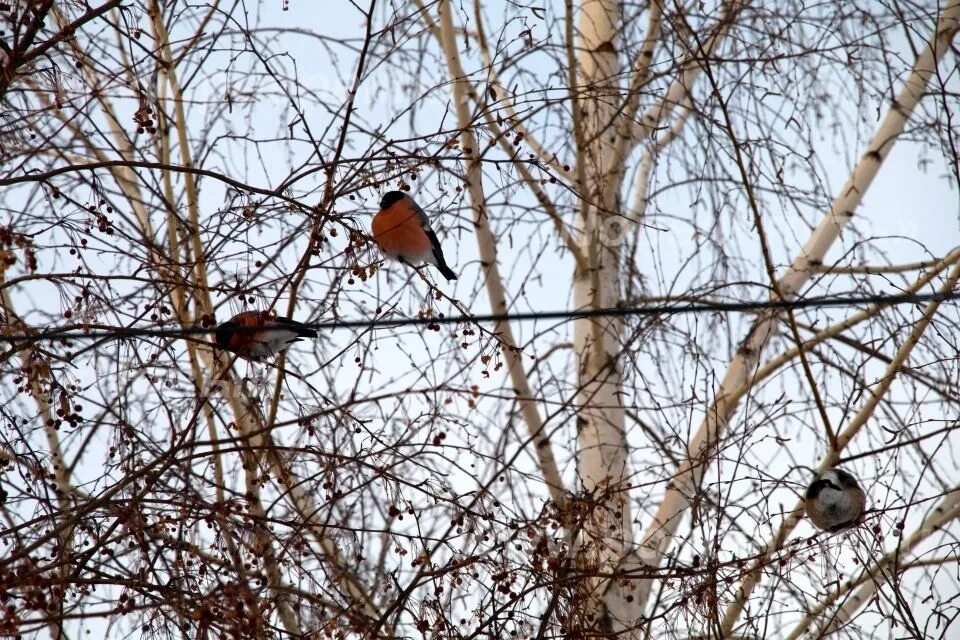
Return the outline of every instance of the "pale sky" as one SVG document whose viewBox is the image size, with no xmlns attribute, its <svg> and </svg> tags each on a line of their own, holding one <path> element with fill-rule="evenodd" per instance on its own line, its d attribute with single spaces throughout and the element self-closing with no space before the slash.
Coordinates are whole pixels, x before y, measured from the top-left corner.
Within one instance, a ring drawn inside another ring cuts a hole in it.
<svg viewBox="0 0 960 640">
<path fill-rule="evenodd" d="M 918 170 L 920 146 L 903 140 L 894 149 L 860 207 L 854 225 L 832 249 L 828 257 L 835 259 L 853 247 L 856 239 L 866 237 L 894 263 L 922 261 L 942 256 L 960 243 L 960 208 L 952 169 L 934 154 L 926 171 Z M 698 269 L 690 229 L 669 216 L 689 215 L 694 206 L 698 217 L 710 218 L 705 202 L 693 206 L 686 190 L 657 199 L 657 229 L 647 229 L 636 260 L 652 295 L 682 293 L 689 285 L 710 282 L 710 274 Z M 502 246 L 501 267 L 519 311 L 570 309 L 570 258 L 548 248 L 540 258 L 532 254 L 540 241 L 531 232 L 535 219 L 518 225 L 510 243 Z M 477 261 L 476 241 L 452 190 L 450 180 L 425 170 L 413 195 L 427 205 L 438 227 L 451 232 L 443 237 L 447 260 L 461 278 L 447 285 L 434 274 L 442 290 L 455 296 L 477 315 L 489 311 Z M 445 334 L 427 335 L 417 328 L 400 331 L 379 330 L 361 340 L 375 347 L 375 371 L 362 380 L 367 391 L 407 388 L 446 378 L 444 371 L 432 369 L 446 347 Z M 274 31 L 274 39 L 266 43 L 278 66 L 294 63 L 306 87 L 330 93 L 330 108 L 336 108 L 352 76 L 355 58 L 341 49 L 333 61 L 319 39 Z M 281 0 L 270 0 L 262 4 L 262 26 L 290 29 L 304 28 L 329 37 L 361 37 L 363 22 L 350 3 L 290 0 L 290 9 L 283 12 Z M 354 293 L 339 312 L 348 320 L 389 301 L 411 316 L 423 306 L 425 289 L 422 283 L 402 289 L 405 267 L 389 263 L 374 279 L 345 288 Z M 207 159 L 207 166 L 265 188 L 275 187 L 308 152 L 305 145 L 263 144 L 264 155 Z M 681 381 L 653 380 L 650 387 L 660 391 L 679 381 L 677 395 L 712 392 L 703 381 L 722 375 L 727 341 L 739 341 L 749 318 L 730 318 L 729 338 L 707 327 L 708 319 L 678 317 L 667 320 L 685 327 L 702 326 L 710 357 L 686 370 Z M 464 425 L 451 425 L 452 439 L 483 445 L 459 455 L 464 472 L 453 470 L 449 483 L 462 494 L 487 480 L 493 466 L 485 455 L 504 439 L 503 450 L 512 455 L 518 445 L 516 436 L 471 427 L 471 413 L 464 413 Z M 830 193 L 836 194 L 866 142 L 861 138 L 840 139 L 825 131 L 815 148 Z M 398 138 L 436 133 L 446 112 L 445 130 L 455 127 L 443 86 L 423 97 L 415 117 L 405 114 L 390 125 L 389 135 Z M 373 79 L 362 87 L 355 103 L 357 123 L 386 126 L 405 98 L 393 98 L 380 86 L 396 80 L 385 70 L 375 70 Z M 807 224 L 786 211 L 764 211 L 773 230 L 774 260 L 780 267 L 790 262 L 809 234 Z M 785 418 L 792 456 L 781 456 L 769 444 L 770 474 L 787 473 L 794 463 L 814 466 L 823 450 L 811 434 Z M 282 133 L 289 123 L 273 98 L 258 103 L 254 122 L 237 119 L 216 124 L 216 130 L 266 137 Z M 565 479 L 574 487 L 573 428 L 560 424 L 555 445 L 562 458 Z M 365 229 L 380 195 L 370 188 L 363 202 L 338 201 L 338 212 L 353 214 Z M 331 365 L 345 371 L 330 394 L 343 397 L 356 382 L 352 350 Z M 504 384 L 498 373 L 482 380 L 471 362 L 457 380 L 465 386 L 476 383 L 486 392 Z M 217 212 L 224 203 L 224 188 L 208 179 L 200 200 L 204 212 Z M 305 203 L 316 203 L 322 191 L 322 175 L 317 173 L 299 183 L 294 191 Z M 318 366 L 308 344 L 291 349 L 291 367 L 310 373 Z M 776 524 L 781 506 L 788 509 L 798 495 L 779 487 L 766 505 Z M 674 414 L 659 412 L 652 397 L 640 393 L 627 399 L 654 420 Z M 529 354 L 536 354 L 573 333 L 569 324 L 529 346 Z M 752 281 L 765 281 L 756 245 L 737 247 L 742 260 L 756 265 Z M 530 28 L 534 38 L 559 38 L 529 16 L 529 22 L 507 26 L 511 38 L 524 27 Z M 311 107 L 306 113 L 311 130 L 323 133 L 331 120 L 330 113 Z M 426 86 L 445 75 L 435 57 L 426 56 L 421 80 Z M 329 310 L 303 303 L 297 309 L 297 319 L 330 320 Z M 514 323 L 514 329 L 521 344 L 552 323 Z M 732 214 L 733 238 L 742 238 L 752 223 L 748 210 Z M 710 478 L 719 482 L 736 470 L 736 455 L 721 465 Z M 365 151 L 366 143 L 359 134 L 348 143 L 347 157 Z M 841 277 L 829 287 L 831 293 L 851 291 L 855 281 Z M 550 364 L 559 372 L 568 364 L 569 352 L 552 355 Z M 484 3 L 489 16 L 500 16 L 500 6 L 517 4 L 498 0 Z M 253 254 L 229 259 L 238 271 L 249 268 Z M 527 192 L 515 190 L 517 210 L 534 202 Z M 877 276 L 874 288 L 893 294 L 899 277 L 886 284 Z M 266 245 L 278 239 L 251 229 L 249 238 Z M 485 426 L 498 403 L 480 401 Z M 891 473 L 866 461 L 855 466 L 872 474 Z M 529 277 L 525 267 L 536 257 L 540 277 Z M 292 269 L 302 245 L 283 256 Z M 484 185 L 493 192 L 499 185 L 492 169 Z M 643 446 L 641 430 L 630 430 L 631 444 Z M 639 518 L 638 537 L 649 522 L 649 514 L 633 514 Z M 211 64 L 222 64 L 234 51 L 212 55 Z M 238 56 L 237 74 L 256 62 Z M 657 183 L 668 181 L 671 167 L 658 169 Z M 332 347 L 354 333 L 328 335 Z M 524 471 L 532 468 L 528 451 L 517 464 Z M 861 105 L 868 111 L 884 107 L 884 97 L 876 95 L 876 105 Z M 226 305 L 217 314 L 221 321 L 238 309 Z M 830 415 L 840 424 L 850 414 L 836 409 Z M 378 258 L 372 250 L 358 258 L 362 264 Z M 699 411 L 691 411 L 689 429 L 697 428 Z M 810 535 L 809 525 L 803 522 L 794 535 Z M 43 307 L 43 289 L 36 288 L 34 302 Z M 872 496 L 874 504 L 895 500 L 890 496 Z M 454 312 L 444 301 L 435 308 L 449 315 Z M 789 477 L 795 482 L 807 477 L 803 470 Z M 776 434 L 769 430 L 759 434 L 772 442 Z M 760 287 L 753 287 L 756 300 L 765 298 Z M 548 187 L 546 192 L 559 197 L 561 189 Z M 204 126 L 201 112 L 196 113 L 196 126 Z M 709 162 L 729 162 L 729 158 L 709 158 Z M 773 384 L 763 395 L 777 395 Z M 479 353 L 476 349 L 465 352 L 464 359 Z M 840 318 L 837 310 L 822 317 Z M 101 468 L 90 468 L 89 473 L 99 476 Z M 753 460 L 767 452 L 753 450 Z M 520 424 L 510 427 L 525 436 Z"/>
</svg>

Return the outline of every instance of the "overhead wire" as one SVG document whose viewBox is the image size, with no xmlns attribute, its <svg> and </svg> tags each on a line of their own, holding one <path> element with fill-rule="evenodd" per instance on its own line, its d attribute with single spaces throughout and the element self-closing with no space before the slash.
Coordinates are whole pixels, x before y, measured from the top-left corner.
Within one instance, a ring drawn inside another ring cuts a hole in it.
<svg viewBox="0 0 960 640">
<path fill-rule="evenodd" d="M 873 305 L 888 306 L 960 300 L 960 291 L 952 292 L 897 294 L 847 295 L 759 301 L 703 302 L 685 300 L 640 306 L 623 306 L 608 308 L 448 316 L 442 315 L 406 318 L 382 318 L 339 320 L 301 323 L 308 328 L 318 330 L 389 328 L 416 326 L 536 321 L 541 320 L 572 320 L 601 317 L 662 316 L 692 314 L 776 311 Z M 159 337 L 172 338 L 211 333 L 217 326 L 197 327 L 127 327 L 95 328 L 90 325 L 73 325 L 29 333 L 6 333 L 0 324 L 0 343 L 28 343 L 90 339 L 117 339 Z"/>
</svg>

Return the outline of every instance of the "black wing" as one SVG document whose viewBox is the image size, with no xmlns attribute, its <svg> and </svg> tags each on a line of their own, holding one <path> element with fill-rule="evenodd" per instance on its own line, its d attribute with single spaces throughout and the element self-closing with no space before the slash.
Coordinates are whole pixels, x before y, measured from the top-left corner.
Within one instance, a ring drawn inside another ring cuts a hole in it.
<svg viewBox="0 0 960 640">
<path fill-rule="evenodd" d="M 298 336 L 305 337 L 317 337 L 318 335 L 317 331 L 300 322 L 284 317 L 277 317 L 275 321 L 277 325 L 278 325 L 296 332 Z"/>
</svg>

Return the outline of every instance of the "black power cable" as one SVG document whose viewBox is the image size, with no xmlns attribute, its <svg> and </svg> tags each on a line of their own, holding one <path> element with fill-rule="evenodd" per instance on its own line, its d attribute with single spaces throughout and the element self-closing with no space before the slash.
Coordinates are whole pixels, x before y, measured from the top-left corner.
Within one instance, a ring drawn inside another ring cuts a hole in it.
<svg viewBox="0 0 960 640">
<path fill-rule="evenodd" d="M 506 321 L 569 320 L 597 317 L 649 316 L 728 312 L 773 311 L 870 305 L 890 306 L 894 305 L 952 301 L 960 299 L 960 292 L 857 296 L 855 295 L 744 302 L 692 302 L 664 303 L 656 305 L 607 308 L 582 310 L 533 312 L 463 316 L 444 316 L 397 319 L 350 320 L 304 323 L 306 327 L 318 330 L 331 330 L 357 328 L 369 328 L 470 323 L 489 323 Z M 216 327 L 156 328 L 139 327 L 100 329 L 84 329 L 81 324 L 29 334 L 0 334 L 0 343 L 10 343 L 88 339 L 152 337 L 180 337 L 212 333 Z"/>
</svg>

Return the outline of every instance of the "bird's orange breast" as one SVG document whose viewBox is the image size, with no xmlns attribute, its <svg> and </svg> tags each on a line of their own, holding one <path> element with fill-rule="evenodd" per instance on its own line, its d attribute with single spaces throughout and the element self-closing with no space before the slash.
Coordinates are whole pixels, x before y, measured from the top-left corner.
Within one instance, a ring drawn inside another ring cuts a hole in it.
<svg viewBox="0 0 960 640">
<path fill-rule="evenodd" d="M 271 312 L 263 311 L 246 311 L 238 314 L 232 319 L 238 326 L 246 330 L 238 331 L 233 334 L 230 339 L 230 348 L 236 352 L 241 353 L 245 353 L 255 345 L 262 337 L 261 332 L 250 330 L 256 328 L 262 328 L 272 323 Z"/>
<path fill-rule="evenodd" d="M 371 226 L 374 239 L 385 253 L 395 255 L 417 255 L 429 252 L 432 248 L 430 240 L 423 228 L 417 213 L 405 203 L 401 201 L 384 210 L 380 211 L 374 218 Z"/>
</svg>

